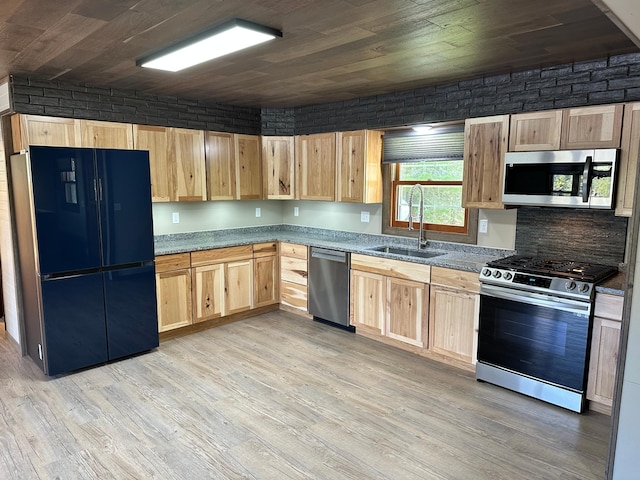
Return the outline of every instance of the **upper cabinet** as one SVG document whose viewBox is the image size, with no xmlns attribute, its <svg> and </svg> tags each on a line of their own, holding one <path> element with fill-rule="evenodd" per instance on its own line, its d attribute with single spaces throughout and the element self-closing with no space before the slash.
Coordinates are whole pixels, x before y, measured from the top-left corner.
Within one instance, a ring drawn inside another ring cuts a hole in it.
<svg viewBox="0 0 640 480">
<path fill-rule="evenodd" d="M 465 125 L 463 191 L 462 205 L 466 208 L 504 208 L 501 199 L 504 158 L 507 147 L 507 141 L 509 129 L 509 115 L 486 117 L 466 120 Z"/>
<path fill-rule="evenodd" d="M 13 142 L 13 151 L 17 152 L 28 149 L 29 145 L 35 145 L 69 147 L 81 147 L 81 134 L 80 121 L 72 119 L 64 118 L 29 115 L 14 115 L 11 119 L 12 124 Z"/>
<path fill-rule="evenodd" d="M 560 142 L 562 123 L 562 110 L 552 110 L 550 111 L 537 112 L 511 115 L 511 119 L 509 139 L 509 151 L 516 151 L 556 150 L 560 149 Z"/>
<path fill-rule="evenodd" d="M 300 200 L 314 200 L 335 201 L 336 133 L 324 133 L 298 136 L 296 146 L 300 194 Z"/>
<path fill-rule="evenodd" d="M 214 132 L 205 132 L 206 162 L 207 196 L 208 200 L 232 200 L 236 199 L 236 175 L 234 145 L 234 134 L 230 133 Z"/>
<path fill-rule="evenodd" d="M 636 180 L 636 172 L 638 160 L 640 153 L 640 103 L 629 103 L 624 106 L 624 121 L 622 131 L 620 158 L 617 189 L 617 201 L 615 213 L 621 216 L 631 216 L 633 205 Z"/>
<path fill-rule="evenodd" d="M 262 173 L 261 150 L 260 136 L 248 135 L 234 134 L 234 144 L 236 168 L 236 194 L 238 199 L 262 199 Z"/>
<path fill-rule="evenodd" d="M 152 202 L 164 202 L 177 201 L 176 176 L 176 167 L 175 163 L 169 161 L 168 149 L 169 147 L 169 129 L 164 127 L 140 125 L 133 126 L 135 148 L 139 150 L 148 150 L 150 161 L 150 171 L 152 187 Z"/>
<path fill-rule="evenodd" d="M 170 135 L 169 162 L 175 162 L 177 178 L 177 201 L 195 201 L 206 200 L 205 155 L 205 149 L 204 132 L 196 130 L 171 128 L 169 133 Z"/>
<path fill-rule="evenodd" d="M 556 110 L 511 115 L 511 125 L 509 137 L 509 151 L 563 150 L 576 149 L 607 148 L 619 148 L 620 144 L 623 113 L 623 105 L 619 104 Z"/>
<path fill-rule="evenodd" d="M 129 149 L 134 149 L 133 132 L 133 124 L 98 121 L 88 120 L 80 120 L 81 130 L 81 146 L 85 147 L 98 148 Z"/>
<path fill-rule="evenodd" d="M 269 199 L 294 199 L 296 194 L 295 176 L 294 137 L 288 136 L 262 136 L 263 186 L 264 198 Z"/>
<path fill-rule="evenodd" d="M 623 114 L 623 104 L 598 106 L 575 108 L 564 110 L 563 117 L 562 133 L 560 149 L 611 148 L 620 148 L 621 129 Z"/>
<path fill-rule="evenodd" d="M 336 181 L 337 201 L 363 203 L 382 203 L 382 171 L 381 167 L 382 153 L 382 133 L 377 131 L 361 130 L 360 131 L 344 132 L 338 132 L 338 144 L 336 174 Z"/>
</svg>

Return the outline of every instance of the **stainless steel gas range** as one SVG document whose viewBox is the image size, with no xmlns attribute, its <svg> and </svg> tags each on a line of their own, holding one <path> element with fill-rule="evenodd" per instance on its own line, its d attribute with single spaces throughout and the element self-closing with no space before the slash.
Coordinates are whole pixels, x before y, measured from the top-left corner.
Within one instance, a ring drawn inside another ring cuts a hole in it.
<svg viewBox="0 0 640 480">
<path fill-rule="evenodd" d="M 489 263 L 481 272 L 480 313 L 476 379 L 504 387 L 577 412 L 584 411 L 589 346 L 591 331 L 593 303 L 596 284 L 617 273 L 617 269 L 610 266 L 543 259 L 516 255 Z"/>
</svg>

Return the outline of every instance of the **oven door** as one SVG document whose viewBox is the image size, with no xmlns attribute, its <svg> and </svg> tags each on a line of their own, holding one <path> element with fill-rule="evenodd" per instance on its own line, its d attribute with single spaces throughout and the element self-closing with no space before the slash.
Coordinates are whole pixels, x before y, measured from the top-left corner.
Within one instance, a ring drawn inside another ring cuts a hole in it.
<svg viewBox="0 0 640 480">
<path fill-rule="evenodd" d="M 587 356 L 590 328 L 591 303 L 567 299 L 484 284 L 481 288 L 478 353 L 478 361 L 489 364 L 580 392 L 585 390 Z"/>
</svg>

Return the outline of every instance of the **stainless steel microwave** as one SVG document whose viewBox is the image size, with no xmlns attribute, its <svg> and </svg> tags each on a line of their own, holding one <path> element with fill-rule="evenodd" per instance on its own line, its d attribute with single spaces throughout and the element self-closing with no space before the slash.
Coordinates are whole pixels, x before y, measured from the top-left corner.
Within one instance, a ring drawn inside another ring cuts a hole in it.
<svg viewBox="0 0 640 480">
<path fill-rule="evenodd" d="M 545 206 L 608 209 L 613 208 L 615 197 L 615 183 L 619 153 L 618 149 L 593 149 L 589 150 L 510 152 L 505 154 L 502 201 L 506 205 L 529 206 Z"/>
</svg>

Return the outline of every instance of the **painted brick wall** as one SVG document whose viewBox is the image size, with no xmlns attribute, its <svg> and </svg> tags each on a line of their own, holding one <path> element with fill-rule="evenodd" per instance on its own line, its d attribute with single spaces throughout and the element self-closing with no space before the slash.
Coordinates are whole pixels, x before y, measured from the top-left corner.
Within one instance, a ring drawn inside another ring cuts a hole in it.
<svg viewBox="0 0 640 480">
<path fill-rule="evenodd" d="M 294 110 L 291 108 L 264 108 L 261 110 L 262 132 L 263 135 L 295 135 L 295 123 Z"/>
<path fill-rule="evenodd" d="M 149 94 L 132 91 L 84 86 L 55 81 L 45 81 L 23 76 L 12 76 L 11 81 L 13 108 L 15 112 L 33 114 L 164 126 L 252 134 L 261 134 L 261 112 L 259 108 L 250 108 L 219 104 L 207 105 L 195 100 L 184 99 L 172 96 Z"/>
</svg>

